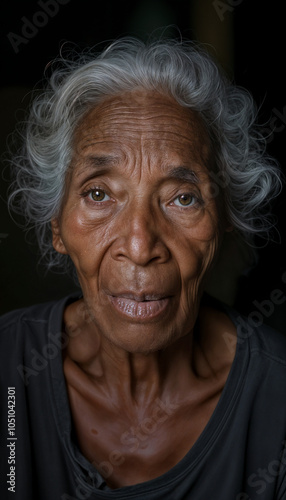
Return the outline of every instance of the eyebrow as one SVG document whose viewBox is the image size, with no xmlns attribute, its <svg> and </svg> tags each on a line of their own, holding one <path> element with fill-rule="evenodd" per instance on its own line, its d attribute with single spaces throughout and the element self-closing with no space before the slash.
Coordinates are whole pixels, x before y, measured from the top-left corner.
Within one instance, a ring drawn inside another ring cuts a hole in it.
<svg viewBox="0 0 286 500">
<path fill-rule="evenodd" d="M 81 175 L 84 171 L 90 168 L 107 167 L 111 166 L 117 163 L 119 159 L 119 158 L 113 155 L 94 155 L 86 158 L 85 161 L 86 163 L 83 169 L 79 169 L 81 170 L 75 175 L 77 176 Z"/>
<path fill-rule="evenodd" d="M 76 175 L 76 177 L 81 176 L 85 171 L 90 169 L 95 170 L 90 177 L 97 175 L 101 175 L 106 172 L 111 170 L 119 161 L 119 157 L 112 155 L 94 155 L 87 158 L 87 163 L 84 168 L 79 171 Z M 185 182 L 194 183 L 198 184 L 200 180 L 196 172 L 188 167 L 180 165 L 182 166 L 173 166 L 166 169 L 166 178 L 173 179 Z"/>
<path fill-rule="evenodd" d="M 86 177 L 81 181 L 81 185 L 95 176 L 98 176 L 106 173 L 112 169 L 118 162 L 119 158 L 113 155 L 95 155 L 85 158 L 85 165 L 75 174 L 75 178 L 82 177 L 85 173 L 90 172 L 87 178 Z"/>
<path fill-rule="evenodd" d="M 180 166 L 176 167 L 172 167 L 170 171 L 168 172 L 168 176 L 169 178 L 178 180 L 186 182 L 197 183 L 197 185 L 200 181 L 198 176 L 196 172 L 185 166 Z"/>
</svg>

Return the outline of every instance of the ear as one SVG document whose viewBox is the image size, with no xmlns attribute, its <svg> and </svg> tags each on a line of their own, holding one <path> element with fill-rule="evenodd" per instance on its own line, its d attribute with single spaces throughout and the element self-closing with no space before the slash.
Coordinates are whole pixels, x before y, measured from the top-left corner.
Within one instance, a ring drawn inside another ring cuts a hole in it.
<svg viewBox="0 0 286 500">
<path fill-rule="evenodd" d="M 59 221 L 57 218 L 55 218 L 51 220 L 51 224 L 53 239 L 53 246 L 55 250 L 59 253 L 63 254 L 67 254 L 68 253 L 61 237 L 61 233 Z"/>
</svg>

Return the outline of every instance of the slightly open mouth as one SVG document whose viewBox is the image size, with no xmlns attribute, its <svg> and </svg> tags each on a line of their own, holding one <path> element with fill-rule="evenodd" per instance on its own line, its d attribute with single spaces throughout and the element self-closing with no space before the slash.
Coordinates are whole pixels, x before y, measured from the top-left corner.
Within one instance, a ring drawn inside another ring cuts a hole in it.
<svg viewBox="0 0 286 500">
<path fill-rule="evenodd" d="M 124 315 L 134 319 L 145 320 L 155 318 L 157 317 L 165 311 L 170 301 L 170 297 L 154 298 L 146 298 L 143 300 L 138 300 L 134 298 L 130 298 L 122 296 L 110 296 L 111 302 L 118 311 Z"/>
</svg>

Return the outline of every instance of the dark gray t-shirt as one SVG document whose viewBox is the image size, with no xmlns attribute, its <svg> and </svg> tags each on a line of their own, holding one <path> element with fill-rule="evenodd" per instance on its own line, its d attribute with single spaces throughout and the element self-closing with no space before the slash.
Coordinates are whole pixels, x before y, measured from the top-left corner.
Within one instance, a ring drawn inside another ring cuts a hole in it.
<svg viewBox="0 0 286 500">
<path fill-rule="evenodd" d="M 254 328 L 247 324 L 245 319 L 229 308 L 225 309 L 237 327 L 238 340 L 235 357 L 228 379 L 215 411 L 203 432 L 185 457 L 172 469 L 158 478 L 133 486 L 112 490 L 107 487 L 104 480 L 104 471 L 113 466 L 108 458 L 101 474 L 80 454 L 73 431 L 65 382 L 62 369 L 62 323 L 63 311 L 67 303 L 74 299 L 70 297 L 57 302 L 40 305 L 6 314 L 0 319 L 1 387 L 1 476 L 0 499 L 35 500 L 112 500 L 184 500 L 286 500 L 286 337 L 265 326 Z M 225 332 L 225 339 L 230 349 L 234 349 L 234 339 Z M 170 410 L 166 402 L 161 402 L 161 409 Z"/>
</svg>

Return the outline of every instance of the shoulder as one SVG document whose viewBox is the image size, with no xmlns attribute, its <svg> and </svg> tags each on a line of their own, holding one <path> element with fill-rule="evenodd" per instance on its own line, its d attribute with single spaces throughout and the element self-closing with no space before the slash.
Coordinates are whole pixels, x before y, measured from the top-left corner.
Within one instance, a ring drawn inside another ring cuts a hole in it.
<svg viewBox="0 0 286 500">
<path fill-rule="evenodd" d="M 1 333 L 7 330 L 14 330 L 19 325 L 24 325 L 28 323 L 46 323 L 49 313 L 55 302 L 48 302 L 50 303 L 40 304 L 24 308 L 13 310 L 5 314 L 0 317 L 0 331 Z"/>
<path fill-rule="evenodd" d="M 286 327 L 284 332 L 280 332 L 269 326 L 261 315 L 249 314 L 248 316 L 241 313 L 232 307 L 212 299 L 211 302 L 215 306 L 217 310 L 226 315 L 235 329 L 229 328 L 226 323 L 223 328 L 223 332 L 222 336 L 230 351 L 234 352 L 236 347 L 240 347 L 240 351 L 246 353 L 248 349 L 252 358 L 255 357 L 266 362 L 267 359 L 286 369 Z"/>
<path fill-rule="evenodd" d="M 14 310 L 3 315 L 0 319 L 0 379 L 7 381 L 8 385 L 13 385 L 24 382 L 25 387 L 29 384 L 30 380 L 39 380 L 37 376 L 53 359 L 57 360 L 62 348 L 62 322 L 64 310 L 67 304 L 73 299 L 72 295 L 60 300 L 43 303 L 20 309 Z M 47 377 L 49 373 L 45 371 Z"/>
<path fill-rule="evenodd" d="M 52 302 L 14 310 L 3 315 L 0 319 L 0 354 L 2 369 L 5 367 L 9 358 L 11 367 L 19 364 L 21 359 L 28 359 L 31 355 L 33 348 L 41 352 L 42 345 L 47 344 L 47 339 L 49 327 L 49 318 L 55 303 Z"/>
<path fill-rule="evenodd" d="M 257 356 L 261 359 L 272 361 L 276 363 L 286 370 L 286 334 L 278 331 L 274 329 L 263 321 L 254 321 L 254 317 L 245 316 L 229 308 L 228 312 L 230 317 L 236 326 L 237 336 L 237 343 L 240 345 L 248 345 L 251 356 Z"/>
<path fill-rule="evenodd" d="M 10 333 L 17 332 L 30 331 L 34 329 L 39 330 L 47 325 L 53 316 L 58 319 L 63 315 L 64 308 L 70 301 L 74 300 L 74 294 L 60 300 L 52 301 L 34 305 L 27 307 L 10 311 L 0 317 L 0 339 L 8 330 Z"/>
<path fill-rule="evenodd" d="M 263 356 L 278 362 L 286 367 L 286 334 L 279 332 L 266 324 L 261 325 L 256 327 L 249 324 L 249 328 L 250 348 L 252 353 L 256 352 Z"/>
<path fill-rule="evenodd" d="M 12 310 L 0 316 L 0 322 L 1 330 L 7 328 L 13 328 L 13 326 L 19 322 L 23 322 L 27 320 L 35 318 L 37 321 L 41 315 L 42 304 L 32 306 L 13 310 Z"/>
</svg>

